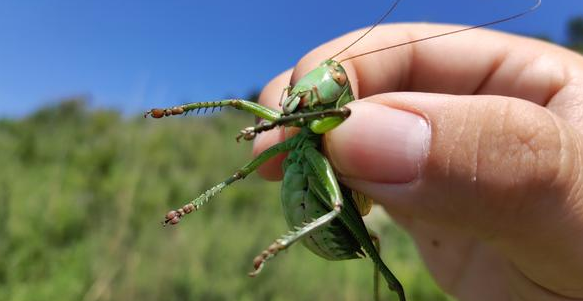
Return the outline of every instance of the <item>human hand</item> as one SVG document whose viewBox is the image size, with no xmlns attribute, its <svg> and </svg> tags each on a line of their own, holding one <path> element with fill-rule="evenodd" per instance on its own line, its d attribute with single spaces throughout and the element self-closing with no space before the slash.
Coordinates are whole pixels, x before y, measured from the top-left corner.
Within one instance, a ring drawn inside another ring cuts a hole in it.
<svg viewBox="0 0 583 301">
<path fill-rule="evenodd" d="M 443 289 L 461 300 L 572 300 L 583 297 L 583 57 L 566 49 L 542 41 L 479 29 L 449 37 L 423 42 L 373 54 L 344 62 L 355 95 L 361 99 L 348 105 L 352 111 L 351 116 L 334 130 L 324 135 L 325 151 L 343 183 L 375 199 L 412 235 L 430 271 Z M 266 86 L 259 99 L 262 104 L 276 109 L 284 86 L 296 81 L 322 61 L 355 39 L 361 33 L 355 32 L 323 45 L 304 57 L 294 69 L 283 73 Z M 423 24 L 382 25 L 348 51 L 340 58 L 451 30 L 451 26 Z M 255 141 L 253 153 L 257 154 L 287 137 L 284 128 L 260 134 Z M 282 155 L 264 164 L 259 171 L 266 179 L 280 180 Z"/>
</svg>

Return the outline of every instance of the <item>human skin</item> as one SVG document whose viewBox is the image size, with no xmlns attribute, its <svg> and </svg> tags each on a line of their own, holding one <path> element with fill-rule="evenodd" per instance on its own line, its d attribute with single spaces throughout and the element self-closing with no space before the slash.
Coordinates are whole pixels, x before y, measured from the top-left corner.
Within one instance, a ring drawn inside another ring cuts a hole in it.
<svg viewBox="0 0 583 301">
<path fill-rule="evenodd" d="M 583 57 L 564 48 L 538 40 L 487 30 L 480 29 L 380 52 L 343 62 L 357 100 L 348 105 L 353 114 L 339 126 L 324 135 L 324 150 L 343 183 L 372 197 L 413 237 L 428 268 L 438 283 L 445 291 L 461 300 L 583 300 L 583 164 Z M 285 72 L 265 86 L 259 101 L 266 106 L 277 108 L 283 88 L 298 79 L 360 35 L 363 31 L 351 33 L 318 47 L 303 58 L 294 69 Z M 341 55 L 340 59 L 371 50 L 452 30 L 457 27 L 431 24 L 398 24 L 378 27 L 359 43 Z M 259 135 L 254 142 L 254 155 L 287 138 L 292 131 L 279 128 Z M 281 180 L 281 155 L 264 164 L 258 172 L 268 180 Z"/>
</svg>

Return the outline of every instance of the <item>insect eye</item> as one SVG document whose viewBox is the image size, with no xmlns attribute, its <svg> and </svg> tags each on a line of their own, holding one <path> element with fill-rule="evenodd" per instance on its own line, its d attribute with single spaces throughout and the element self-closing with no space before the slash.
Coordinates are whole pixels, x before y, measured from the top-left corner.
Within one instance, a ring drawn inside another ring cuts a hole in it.
<svg viewBox="0 0 583 301">
<path fill-rule="evenodd" d="M 337 71 L 333 71 L 332 75 L 335 82 L 341 86 L 343 86 L 345 85 L 347 81 L 347 77 L 345 72 Z"/>
</svg>

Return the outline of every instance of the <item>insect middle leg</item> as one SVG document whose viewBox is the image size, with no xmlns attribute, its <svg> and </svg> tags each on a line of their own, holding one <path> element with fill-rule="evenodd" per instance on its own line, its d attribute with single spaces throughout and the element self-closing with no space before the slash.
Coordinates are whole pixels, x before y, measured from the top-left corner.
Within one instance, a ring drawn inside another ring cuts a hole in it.
<svg viewBox="0 0 583 301">
<path fill-rule="evenodd" d="M 269 159 L 280 153 L 291 150 L 301 141 L 302 137 L 296 136 L 269 148 L 260 154 L 250 162 L 238 170 L 232 175 L 230 177 L 209 189 L 192 201 L 178 209 L 169 211 L 165 218 L 164 225 L 169 224 L 177 224 L 185 215 L 197 210 L 205 203 L 209 201 L 214 196 L 220 192 L 226 187 L 234 182 L 244 178 L 255 170 Z"/>
</svg>

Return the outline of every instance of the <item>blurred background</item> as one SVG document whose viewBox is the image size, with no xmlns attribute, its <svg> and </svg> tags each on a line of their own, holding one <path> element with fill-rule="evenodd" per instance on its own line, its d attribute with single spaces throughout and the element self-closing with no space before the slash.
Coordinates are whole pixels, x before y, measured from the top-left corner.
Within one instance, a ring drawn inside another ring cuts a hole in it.
<svg viewBox="0 0 583 301">
<path fill-rule="evenodd" d="M 0 300 L 372 300 L 372 264 L 367 259 L 328 263 L 298 245 L 274 259 L 256 280 L 247 277 L 254 256 L 287 230 L 280 210 L 279 183 L 266 182 L 254 175 L 228 189 L 177 227 L 163 228 L 159 223 L 168 209 L 181 205 L 221 180 L 250 159 L 250 143 L 234 143 L 237 131 L 253 122 L 253 117 L 233 111 L 157 121 L 143 119 L 141 113 L 148 108 L 232 97 L 255 99 L 259 90 L 275 75 L 293 66 L 307 51 L 344 33 L 372 24 L 390 5 L 390 1 L 241 1 L 92 1 L 0 1 L 0 184 Z M 366 219 L 382 238 L 382 256 L 403 283 L 411 300 L 450 300 L 435 285 L 418 256 L 411 240 L 379 209 Z M 479 24 L 525 10 L 533 1 L 441 0 L 437 1 L 404 0 L 387 22 L 429 22 Z M 522 18 L 496 26 L 499 30 L 537 37 L 583 52 L 583 3 L 579 0 L 546 1 L 539 10 Z M 387 290 L 381 290 L 385 300 L 395 297 Z"/>
</svg>

